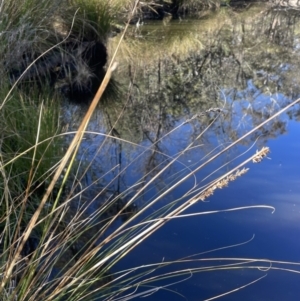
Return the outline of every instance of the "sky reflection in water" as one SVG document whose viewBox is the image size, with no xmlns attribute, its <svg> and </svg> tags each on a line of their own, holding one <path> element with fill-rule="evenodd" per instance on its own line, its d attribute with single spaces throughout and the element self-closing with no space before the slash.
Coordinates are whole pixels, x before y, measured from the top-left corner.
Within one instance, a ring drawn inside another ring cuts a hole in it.
<svg viewBox="0 0 300 301">
<path fill-rule="evenodd" d="M 274 213 L 269 209 L 250 209 L 232 212 L 225 212 L 209 215 L 191 217 L 170 221 L 138 247 L 120 264 L 119 268 L 132 267 L 146 264 L 178 259 L 195 254 L 221 248 L 221 250 L 196 256 L 195 258 L 252 258 L 300 262 L 300 226 L 300 123 L 294 120 L 289 120 L 288 114 L 283 114 L 278 120 L 285 126 L 276 131 L 275 140 L 268 136 L 262 137 L 248 153 L 252 154 L 263 145 L 270 147 L 271 154 L 259 164 L 248 164 L 249 172 L 241 178 L 229 184 L 227 188 L 218 191 L 205 202 L 199 202 L 185 213 L 190 213 L 225 209 L 244 206 L 267 205 L 275 207 Z M 158 284 L 163 286 L 174 282 L 174 285 L 147 297 L 147 300 L 182 300 L 181 294 L 189 300 L 202 300 L 234 289 L 247 284 L 265 275 L 260 281 L 234 294 L 224 296 L 222 300 L 296 300 L 300 293 L 298 283 L 300 275 L 276 270 L 272 270 L 264 272 L 257 269 L 238 269 L 234 270 L 201 273 L 174 279 L 168 279 Z M 172 157 L 189 144 L 189 137 L 193 129 L 187 123 L 162 142 L 164 150 Z M 240 92 L 239 98 L 249 94 L 249 88 L 256 101 L 251 104 L 263 115 L 264 104 L 274 102 L 274 111 L 289 100 L 282 94 L 271 95 L 260 94 L 254 86 L 249 84 L 245 91 Z M 175 264 L 157 273 L 195 267 L 220 264 L 222 261 L 196 262 L 185 264 Z M 193 186 L 192 178 L 177 188 L 163 203 L 180 196 Z M 181 157 L 180 162 L 192 165 L 195 161 L 199 165 L 200 150 L 196 149 Z M 197 173 L 197 181 L 227 159 L 223 157 L 212 164 L 209 168 Z M 242 115 L 242 106 L 248 106 L 247 98 L 233 104 L 235 117 Z M 249 140 L 245 146 L 239 145 L 227 158 L 234 156 L 246 150 L 253 143 Z M 239 127 L 243 133 L 254 123 L 250 114 L 245 119 L 244 126 Z M 182 169 L 182 165 L 176 163 L 173 171 Z M 249 241 L 246 244 L 229 248 L 222 248 Z M 128 170 L 128 176 L 136 173 L 136 169 Z M 231 126 L 237 128 L 237 123 L 236 119 Z M 214 132 L 207 136 L 214 140 Z M 229 93 L 227 98 L 228 102 L 232 101 Z M 229 140 L 226 132 L 223 138 Z M 151 191 L 145 197 L 151 198 Z M 220 137 L 214 141 L 219 144 Z M 174 290 L 175 294 L 166 290 Z M 263 264 L 267 269 L 269 264 Z"/>
<path fill-rule="evenodd" d="M 122 168 L 134 162 L 119 178 L 118 186 L 121 192 L 135 183 L 152 167 L 162 165 L 146 178 L 146 182 L 196 138 L 216 115 L 209 115 L 204 118 L 193 119 L 193 115 L 201 113 L 211 107 L 222 107 L 226 99 L 224 111 L 209 130 L 203 135 L 194 149 L 188 151 L 159 178 L 143 195 L 137 202 L 138 206 L 142 206 L 170 186 L 177 175 L 179 179 L 188 173 L 186 169 L 179 175 L 185 165 L 193 169 L 203 163 L 204 156 L 218 146 L 225 147 L 248 130 L 259 124 L 293 99 L 299 94 L 298 78 L 293 72 L 299 68 L 296 31 L 287 36 L 285 27 L 272 29 L 267 22 L 270 15 L 265 14 L 261 36 L 256 33 L 261 26 L 252 22 L 244 24 L 245 34 L 234 21 L 232 30 L 224 30 L 224 41 L 218 42 L 210 64 L 200 55 L 184 62 L 164 81 L 163 73 L 158 75 L 161 86 L 152 88 L 151 84 L 157 80 L 154 74 L 144 79 L 149 86 L 144 87 L 138 78 L 136 83 L 137 93 L 132 95 L 132 109 L 141 120 L 145 117 L 143 109 L 153 116 L 163 115 L 164 119 L 149 119 L 149 124 L 135 124 L 133 118 L 123 127 L 117 128 L 123 139 L 122 132 L 126 126 L 134 133 L 133 140 L 138 146 L 122 145 L 121 158 Z M 191 213 L 226 209 L 243 206 L 266 205 L 275 207 L 275 211 L 260 208 L 198 216 L 172 220 L 126 256 L 115 268 L 119 270 L 136 266 L 178 259 L 195 254 L 200 254 L 192 258 L 251 258 L 300 262 L 300 130 L 298 105 L 297 109 L 284 114 L 216 160 L 172 191 L 169 195 L 151 208 L 150 213 L 184 194 L 194 186 L 195 177 L 198 183 L 218 167 L 248 150 L 244 156 L 237 159 L 237 164 L 265 145 L 270 147 L 271 153 L 259 164 L 246 164 L 250 169 L 247 174 L 230 183 L 228 187 L 217 191 L 204 202 L 199 202 L 184 213 Z M 297 300 L 300 294 L 299 275 L 278 270 L 260 271 L 256 268 L 235 269 L 186 275 L 179 278 L 171 278 L 152 285 L 158 287 L 175 283 L 147 297 L 147 300 L 185 300 L 182 295 L 189 301 L 203 300 L 247 284 L 266 275 L 262 280 L 233 294 L 224 296 L 222 300 Z M 119 162 L 117 142 L 111 141 L 110 156 L 100 154 L 93 165 L 108 170 Z M 197 261 L 181 264 L 174 264 L 153 273 L 153 275 L 182 269 L 224 264 L 226 261 Z M 178 129 L 161 140 L 153 158 L 150 151 L 135 160 L 152 142 L 144 136 L 155 140 L 155 127 L 160 121 L 162 129 L 159 138 L 176 126 L 181 125 Z M 92 156 L 103 139 L 99 137 L 85 143 L 87 157 Z M 231 163 L 214 175 L 221 175 L 235 165 Z M 168 73 L 174 66 L 160 65 Z M 142 135 L 135 133 L 136 127 L 145 130 Z M 185 65 L 199 70 L 184 70 Z M 142 95 L 149 88 L 149 96 Z M 167 110 L 159 112 L 160 105 Z M 139 136 L 145 137 L 142 141 L 137 140 Z M 110 173 L 107 182 L 114 177 Z M 290 23 L 282 21 L 282 26 Z M 265 263 L 266 270 L 271 265 Z M 207 253 L 218 248 L 223 249 Z M 125 115 L 133 113 L 128 110 Z M 171 87 L 172 80 L 176 83 Z M 170 27 L 162 29 L 169 31 Z M 142 72 L 147 73 L 146 67 Z"/>
</svg>

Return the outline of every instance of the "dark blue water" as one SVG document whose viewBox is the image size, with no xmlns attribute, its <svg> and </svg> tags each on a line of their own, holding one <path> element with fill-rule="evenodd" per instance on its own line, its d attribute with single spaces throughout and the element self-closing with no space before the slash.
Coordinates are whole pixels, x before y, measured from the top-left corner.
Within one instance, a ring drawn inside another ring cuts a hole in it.
<svg viewBox="0 0 300 301">
<path fill-rule="evenodd" d="M 220 176 L 253 154 L 264 145 L 270 147 L 270 154 L 260 163 L 247 163 L 246 167 L 250 168 L 246 174 L 232 182 L 227 187 L 218 190 L 203 202 L 199 201 L 183 213 L 189 216 L 171 220 L 130 252 L 112 269 L 113 273 L 134 269 L 129 275 L 134 276 L 143 271 L 148 272 L 131 283 L 136 285 L 127 291 L 127 294 L 147 296 L 147 300 L 208 300 L 224 293 L 223 300 L 297 300 L 300 293 L 299 283 L 300 273 L 300 124 L 297 120 L 299 105 L 295 105 L 289 112 L 285 113 L 252 136 L 246 138 L 244 143 L 240 143 L 202 169 L 198 171 L 151 206 L 134 224 L 154 214 L 163 215 L 157 211 L 185 195 L 189 191 L 192 196 L 196 189 L 215 177 Z M 98 170 L 100 182 L 107 183 L 111 181 L 113 187 L 122 192 L 130 187 L 126 201 L 130 199 L 141 187 L 146 187 L 134 203 L 140 210 L 164 192 L 176 182 L 205 162 L 213 154 L 225 147 L 234 140 L 229 133 L 236 133 L 239 137 L 265 118 L 261 113 L 259 118 L 250 113 L 244 116 L 245 122 L 241 125 L 240 118 L 243 107 L 250 106 L 260 112 L 264 109 L 270 111 L 270 105 L 275 100 L 278 105 L 273 113 L 292 100 L 282 94 L 271 95 L 260 93 L 250 81 L 248 86 L 240 92 L 239 99 L 232 98 L 231 90 L 225 91 L 227 102 L 231 103 L 231 120 L 221 114 L 207 131 L 204 138 L 184 153 L 149 186 L 146 184 L 154 177 L 184 149 L 194 141 L 195 133 L 200 125 L 198 120 L 186 122 L 186 117 L 176 123 L 178 129 L 162 138 L 154 153 L 155 164 L 149 164 L 152 152 L 146 149 L 152 145 L 146 138 L 137 146 L 132 147 L 124 143 L 121 150 L 118 142 L 113 140 L 105 144 L 97 156 L 93 164 Z M 85 152 L 90 152 L 90 156 L 94 155 L 103 141 L 103 136 L 95 134 L 91 140 L 87 139 L 83 144 Z M 101 179 L 102 174 L 117 165 L 121 163 L 120 167 L 110 172 Z M 226 127 L 225 131 L 218 132 L 220 124 Z M 185 197 L 176 204 L 181 204 L 189 198 Z M 148 170 L 153 171 L 141 181 Z M 118 221 L 110 233 L 123 221 Z M 97 208 L 92 206 L 90 210 L 91 214 Z M 206 179 L 216 168 L 216 172 Z M 279 129 L 273 129 L 279 123 Z M 99 206 L 96 200 L 93 206 Z M 108 161 L 107 153 L 111 154 Z M 121 171 L 121 175 L 114 178 Z"/>
<path fill-rule="evenodd" d="M 148 270 L 147 275 L 138 280 L 149 279 L 136 290 L 132 289 L 127 292 L 137 294 L 146 292 L 147 300 L 206 300 L 225 293 L 222 300 L 297 300 L 300 290 L 298 285 L 300 273 L 300 125 L 297 120 L 298 104 L 290 110 L 263 128 L 259 133 L 246 138 L 244 143 L 240 143 L 186 180 L 148 209 L 143 218 L 155 213 L 158 209 L 171 203 L 201 186 L 211 178 L 222 175 L 264 146 L 270 147 L 270 154 L 260 163 L 247 163 L 246 167 L 250 168 L 246 174 L 232 182 L 225 188 L 218 190 L 203 202 L 199 201 L 183 213 L 188 216 L 172 219 L 128 254 L 114 270 L 124 270 L 139 267 L 137 271 Z M 230 129 L 235 129 L 239 136 L 248 131 L 258 121 L 250 114 L 243 118 L 247 120 L 243 126 L 238 126 L 243 106 L 249 106 L 249 94 L 252 101 L 251 106 L 261 112 L 275 100 L 278 105 L 274 112 L 291 101 L 282 94 L 270 95 L 261 93 L 250 83 L 241 93 L 238 100 L 231 98 L 231 91 L 227 91 L 227 102 L 232 102 L 232 118 L 229 122 L 220 115 L 220 122 L 228 128 L 222 135 L 218 132 L 218 118 L 205 135 L 206 144 L 200 143 L 180 156 L 177 162 L 169 167 L 160 178 L 147 188 L 137 203 L 141 208 L 157 197 L 176 182 L 188 174 L 187 165 L 193 171 L 207 159 L 205 155 L 219 145 L 218 151 L 231 143 Z M 174 132 L 162 139 L 161 144 L 168 162 L 189 145 L 198 122 L 192 124 L 179 121 L 180 127 Z M 125 178 L 129 187 L 141 178 L 145 171 L 142 167 L 148 162 L 149 154 L 143 152 L 144 148 L 134 150 L 127 162 L 133 163 L 126 171 Z M 157 162 L 167 163 L 158 155 Z M 145 141 L 141 145 L 145 147 L 151 144 Z M 204 179 L 217 169 L 209 179 Z M 177 202 L 181 204 L 189 197 Z M 167 275 L 166 279 L 161 279 L 161 275 Z M 230 162 L 240 154 L 244 155 Z M 279 123 L 279 129 L 273 129 Z M 145 183 L 152 178 L 147 177 Z M 161 170 L 161 166 L 154 175 Z M 149 281 L 154 276 L 154 281 Z"/>
<path fill-rule="evenodd" d="M 87 135 L 79 158 L 94 159 L 86 180 L 89 184 L 97 178 L 97 185 L 106 189 L 105 199 L 110 194 L 122 194 L 125 203 L 134 197 L 134 204 L 140 210 L 157 199 L 145 212 L 130 225 L 163 215 L 190 199 L 204 185 L 228 172 L 264 146 L 270 147 L 270 154 L 259 163 L 247 162 L 248 172 L 222 189 L 215 190 L 213 195 L 203 201 L 199 201 L 182 213 L 189 216 L 173 218 L 132 250 L 111 270 L 117 280 L 119 271 L 126 271 L 121 288 L 133 286 L 125 291 L 123 300 L 144 297 L 148 300 L 211 300 L 222 295 L 222 300 L 298 300 L 300 295 L 300 127 L 299 104 L 262 127 L 208 164 L 199 169 L 209 159 L 297 98 L 299 94 L 299 34 L 295 29 L 300 23 L 298 15 L 283 12 L 261 13 L 259 8 L 257 23 L 251 21 L 243 23 L 244 18 L 224 29 L 224 34 L 213 35 L 209 41 L 215 41 L 216 45 L 204 55 L 193 48 L 190 57 L 174 65 L 178 58 L 174 56 L 170 65 L 162 63 L 138 71 L 134 88 L 131 92 L 131 100 L 126 103 L 125 117 L 118 120 L 114 137 L 107 139 L 96 133 L 109 131 L 117 118 L 106 108 L 106 115 L 101 111 L 99 118 L 90 124 L 94 133 Z M 202 35 L 202 20 L 186 24 L 195 30 L 194 35 Z M 91 206 L 90 213 L 96 211 L 103 198 Z M 175 183 L 190 174 L 180 185 L 172 188 Z M 119 220 L 109 234 L 124 222 Z M 121 72 L 120 83 L 127 76 Z M 181 32 L 180 38 L 184 41 L 185 35 Z M 132 234 L 132 239 L 138 235 L 137 231 Z M 165 45 L 160 43 L 157 52 Z M 162 30 L 172 31 L 171 26 Z M 121 143 L 119 138 L 130 141 Z M 220 111 L 208 111 L 217 107 Z M 121 65 L 120 70 L 128 68 Z"/>
<path fill-rule="evenodd" d="M 162 215 L 156 211 L 164 208 L 187 193 L 195 194 L 197 189 L 214 178 L 223 174 L 252 155 L 263 146 L 270 147 L 270 154 L 260 163 L 246 163 L 249 170 L 246 174 L 232 182 L 227 187 L 218 190 L 203 202 L 199 201 L 183 213 L 191 216 L 172 219 L 130 252 L 112 269 L 112 273 L 137 268 L 130 276 L 136 276 L 139 271 L 147 271 L 146 276 L 142 276 L 132 283 L 144 282 L 125 292 L 138 298 L 140 293 L 149 300 L 212 300 L 213 297 L 224 294 L 222 300 L 298 300 L 300 293 L 300 203 L 300 124 L 297 120 L 299 105 L 297 105 L 260 130 L 191 176 L 150 207 L 135 223 L 153 215 Z M 234 141 L 233 132 L 239 137 L 261 121 L 265 120 L 264 113 L 244 115 L 242 124 L 240 118 L 244 107 L 250 106 L 258 112 L 269 111 L 276 112 L 292 100 L 282 94 L 271 95 L 260 93 L 250 81 L 248 85 L 238 96 L 238 100 L 231 97 L 231 90 L 226 90 L 227 102 L 231 103 L 231 120 L 221 114 L 201 139 L 195 143 L 195 147 L 186 151 L 149 186 L 146 184 L 194 140 L 200 121 L 186 122 L 187 117 L 177 121 L 178 129 L 162 138 L 154 153 L 144 150 L 152 145 L 146 138 L 138 146 L 132 147 L 124 144 L 120 153 L 120 144 L 114 140 L 107 144 L 95 160 L 94 167 L 100 166 L 100 171 L 108 170 L 121 162 L 120 168 L 109 173 L 101 180 L 105 183 L 111 182 L 121 193 L 130 187 L 127 198 L 128 201 L 142 187 L 146 187 L 135 201 L 136 206 L 141 209 L 163 193 L 177 181 L 202 164 L 210 157 Z M 96 135 L 86 149 L 93 154 L 104 138 Z M 189 197 L 185 197 L 176 204 L 182 204 Z M 269 107 L 275 99 L 278 106 Z M 219 131 L 220 124 L 224 126 L 225 131 Z M 149 170 L 153 171 L 141 181 Z M 120 170 L 122 175 L 114 178 Z M 166 279 L 161 279 L 161 275 L 167 275 Z M 201 213 L 214 211 L 210 214 L 200 214 Z M 120 220 L 115 227 L 123 224 Z M 108 161 L 106 153 L 111 154 Z M 151 157 L 155 163 L 151 164 Z M 206 179 L 215 170 L 217 171 Z"/>
<path fill-rule="evenodd" d="M 229 187 L 219 190 L 205 202 L 199 202 L 185 212 L 187 214 L 247 206 L 264 205 L 272 206 L 276 209 L 274 213 L 269 209 L 248 209 L 175 219 L 165 225 L 128 255 L 122 264 L 122 268 L 169 261 L 173 261 L 196 254 L 191 262 L 179 264 L 174 263 L 153 273 L 153 275 L 184 269 L 189 269 L 210 266 L 218 266 L 229 263 L 236 263 L 244 258 L 263 259 L 265 262 L 256 262 L 249 265 L 271 268 L 267 271 L 261 271 L 256 268 L 248 268 L 239 266 L 234 269 L 226 268 L 222 271 L 210 271 L 186 275 L 156 282 L 152 285 L 159 286 L 166 286 L 151 296 L 147 296 L 147 300 L 191 300 L 205 300 L 246 285 L 264 276 L 264 278 L 253 284 L 236 292 L 223 297 L 224 300 L 297 300 L 300 294 L 299 281 L 300 274 L 278 270 L 272 268 L 294 269 L 299 271 L 299 265 L 269 263 L 273 261 L 288 261 L 300 264 L 300 124 L 295 121 L 289 121 L 286 128 L 287 132 L 273 140 L 269 140 L 266 145 L 271 149 L 270 157 L 259 164 L 249 164 L 250 169 L 248 173 L 234 182 L 230 183 Z M 197 261 L 206 258 L 237 258 L 238 260 L 229 261 L 219 260 Z M 241 243 L 246 243 L 239 246 L 233 246 Z M 181 193 L 179 188 L 176 193 Z"/>
</svg>

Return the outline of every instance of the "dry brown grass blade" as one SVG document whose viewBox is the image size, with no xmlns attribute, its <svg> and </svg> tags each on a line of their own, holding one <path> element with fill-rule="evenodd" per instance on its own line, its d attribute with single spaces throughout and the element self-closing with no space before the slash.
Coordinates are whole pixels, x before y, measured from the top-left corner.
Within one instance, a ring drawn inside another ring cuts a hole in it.
<svg viewBox="0 0 300 301">
<path fill-rule="evenodd" d="M 118 51 L 120 45 L 124 37 L 130 22 L 130 20 L 134 13 L 139 3 L 139 0 L 135 0 L 135 4 L 120 40 L 118 46 L 112 59 L 109 65 L 107 72 L 88 110 L 75 135 L 66 153 L 56 171 L 51 182 L 48 187 L 46 192 L 38 208 L 35 212 L 30 221 L 23 235 L 19 245 L 14 255 L 12 260 L 7 267 L 3 277 L 0 289 L 0 293 L 3 290 L 12 273 L 14 267 L 19 257 L 24 246 L 37 222 L 38 218 L 50 195 L 62 172 L 71 158 L 72 154 L 76 153 L 78 147 L 88 124 L 90 119 L 102 96 L 110 80 L 112 73 L 116 68 L 117 64 L 114 59 Z"/>
<path fill-rule="evenodd" d="M 91 104 L 89 109 L 86 114 L 75 136 L 72 141 L 55 174 L 38 208 L 31 219 L 27 228 L 24 234 L 21 242 L 18 248 L 12 261 L 7 269 L 0 288 L 4 288 L 6 282 L 10 276 L 12 272 L 14 266 L 20 254 L 23 247 L 36 223 L 39 216 L 46 202 L 62 172 L 67 164 L 75 149 L 77 147 L 81 140 L 88 123 L 96 107 L 108 84 L 112 73 L 116 69 L 116 64 L 113 64 L 108 70 Z"/>
</svg>

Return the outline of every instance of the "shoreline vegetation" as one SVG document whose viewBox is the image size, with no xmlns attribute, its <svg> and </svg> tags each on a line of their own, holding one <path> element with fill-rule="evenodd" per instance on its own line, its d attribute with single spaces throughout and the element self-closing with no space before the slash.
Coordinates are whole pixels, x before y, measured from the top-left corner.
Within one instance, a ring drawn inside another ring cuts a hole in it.
<svg viewBox="0 0 300 301">
<path fill-rule="evenodd" d="M 268 156 L 269 148 L 263 148 L 226 173 L 190 195 L 187 201 L 177 200 L 144 218 L 148 208 L 163 198 L 165 192 L 138 208 L 135 202 L 160 175 L 180 159 L 181 152 L 171 160 L 140 189 L 142 179 L 127 191 L 109 193 L 109 187 L 99 185 L 103 179 L 92 180 L 85 188 L 82 183 L 94 163 L 80 161 L 76 156 L 80 144 L 84 138 L 87 126 L 102 96 L 109 107 L 121 93 L 112 78 L 115 71 L 112 59 L 117 51 L 124 53 L 128 51 L 128 61 L 135 56 L 135 44 L 129 44 L 126 35 L 134 25 L 133 35 L 137 33 L 143 21 L 157 19 L 168 23 L 171 18 L 180 20 L 186 17 L 205 16 L 204 10 L 214 11 L 222 7 L 232 7 L 238 9 L 249 9 L 249 1 L 189 0 L 160 0 L 143 2 L 130 0 L 3 0 L 0 4 L 0 96 L 0 231 L 0 301 L 60 300 L 127 300 L 155 293 L 156 288 L 150 289 L 147 285 L 157 285 L 160 279 L 179 276 L 184 272 L 179 271 L 158 276 L 148 276 L 149 270 L 158 270 L 172 263 L 164 262 L 150 267 L 144 266 L 112 274 L 110 269 L 152 233 L 195 203 L 203 200 L 247 172 L 245 165 L 252 162 L 257 163 Z M 241 141 L 299 102 L 294 101 L 259 124 L 225 148 L 213 155 L 204 163 L 175 182 L 170 189 L 175 189 L 179 184 Z M 76 131 L 70 131 L 68 123 L 63 120 L 63 106 L 68 107 L 69 100 L 78 103 L 91 104 Z M 235 259 L 234 267 L 264 269 L 269 266 L 271 260 L 251 259 Z M 112 130 L 104 134 L 104 141 L 95 153 L 99 153 L 108 141 L 127 142 L 114 127 L 114 122 L 109 121 Z M 282 7 L 293 6 L 295 1 L 263 1 Z M 85 189 L 98 188 L 94 198 L 88 200 L 83 197 Z M 204 112 L 215 114 L 208 127 L 221 115 L 221 111 L 207 107 Z M 284 262 L 274 261 L 271 268 L 288 270 Z M 91 213 L 88 208 L 100 197 L 102 205 Z M 215 269 L 231 268 L 224 259 Z M 299 272 L 298 264 L 289 263 L 289 268 Z M 107 43 L 112 36 L 118 36 L 118 42 Z M 269 205 L 256 207 L 273 210 Z M 181 49 L 179 54 L 184 56 L 186 49 Z M 142 50 L 146 62 L 148 53 Z M 129 71 L 127 80 L 132 83 Z M 200 271 L 210 271 L 211 266 Z M 170 50 L 174 42 L 166 46 Z M 158 145 L 157 139 L 152 146 Z M 182 153 L 189 150 L 191 144 Z M 66 145 L 67 138 L 71 145 Z M 122 73 L 122 61 L 120 67 Z"/>
</svg>

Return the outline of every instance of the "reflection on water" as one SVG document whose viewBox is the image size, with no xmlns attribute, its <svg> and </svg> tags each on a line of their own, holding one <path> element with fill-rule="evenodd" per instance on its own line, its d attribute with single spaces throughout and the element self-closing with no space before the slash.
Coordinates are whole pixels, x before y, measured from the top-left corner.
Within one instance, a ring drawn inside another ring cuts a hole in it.
<svg viewBox="0 0 300 301">
<path fill-rule="evenodd" d="M 270 11 L 261 4 L 240 12 L 224 9 L 198 20 L 171 21 L 166 24 L 159 22 L 151 22 L 131 31 L 123 44 L 118 59 L 120 66 L 115 78 L 124 94 L 117 101 L 99 107 L 99 111 L 92 121 L 79 155 L 82 162 L 93 162 L 81 185 L 95 184 L 86 192 L 88 200 L 101 186 L 113 194 L 124 194 L 124 200 L 140 192 L 134 203 L 139 209 L 168 190 L 173 185 L 225 147 L 262 122 L 299 96 L 300 18 L 296 11 Z M 143 219 L 148 215 L 156 216 L 156 211 L 163 206 L 165 213 L 170 209 L 173 201 L 194 193 L 206 183 L 228 171 L 265 144 L 271 148 L 271 158 L 258 165 L 251 165 L 248 174 L 230 185 L 230 187 L 217 192 L 206 202 L 197 203 L 189 213 L 252 205 L 265 204 L 276 207 L 276 213 L 257 209 L 171 221 L 135 250 L 120 264 L 121 268 L 180 258 L 197 253 L 247 241 L 255 234 L 255 238 L 241 247 L 223 249 L 203 257 L 233 257 L 268 258 L 273 260 L 300 261 L 299 228 L 297 223 L 300 217 L 300 176 L 298 171 L 300 142 L 299 131 L 300 106 L 296 105 L 286 113 L 268 123 L 234 147 L 174 188 L 144 214 Z M 147 298 L 150 300 L 182 300 L 181 293 L 191 300 L 202 300 L 252 282 L 262 276 L 267 277 L 235 294 L 227 296 L 227 300 L 295 300 L 300 291 L 296 284 L 297 276 L 273 271 L 265 272 L 249 268 L 194 275 L 187 280 L 170 287 L 175 293 L 162 291 Z M 181 268 L 202 266 L 198 261 L 192 265 L 184 264 Z M 111 40 L 112 52 L 118 37 Z M 161 286 L 173 281 L 169 281 L 154 285 Z M 275 289 L 273 283 L 281 283 Z M 147 185 L 156 176 L 156 180 Z"/>
</svg>

